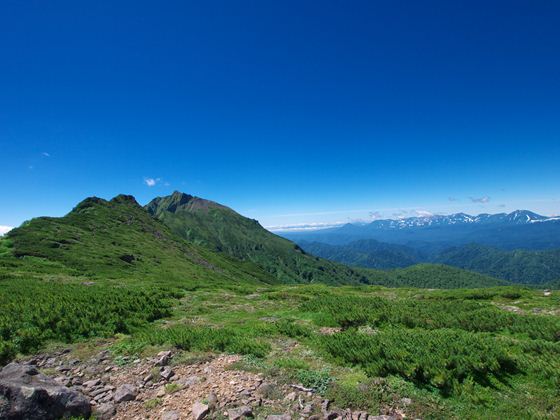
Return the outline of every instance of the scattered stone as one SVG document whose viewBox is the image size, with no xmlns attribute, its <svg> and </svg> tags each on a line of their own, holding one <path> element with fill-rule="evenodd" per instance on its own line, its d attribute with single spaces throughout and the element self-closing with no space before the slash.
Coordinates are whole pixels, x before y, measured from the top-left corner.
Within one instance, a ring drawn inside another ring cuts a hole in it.
<svg viewBox="0 0 560 420">
<path fill-rule="evenodd" d="M 278 388 L 275 384 L 264 382 L 258 388 L 256 392 L 264 398 L 267 399 L 275 399 L 279 397 L 281 397 L 281 393 L 279 392 Z"/>
<path fill-rule="evenodd" d="M 192 410 L 192 415 L 194 419 L 195 420 L 200 420 L 204 419 L 207 415 L 209 411 L 209 409 L 208 405 L 203 404 L 199 402 L 197 402 L 193 405 Z"/>
<path fill-rule="evenodd" d="M 266 418 L 266 420 L 291 420 L 291 416 L 288 414 L 281 414 L 279 415 L 268 415 Z"/>
<path fill-rule="evenodd" d="M 116 408 L 114 404 L 107 402 L 100 404 L 94 409 L 94 414 L 96 419 L 99 420 L 107 420 L 111 418 L 115 415 L 116 411 Z"/>
<path fill-rule="evenodd" d="M 285 400 L 290 401 L 295 401 L 297 397 L 297 394 L 294 392 L 290 392 L 290 393 L 286 395 Z"/>
<path fill-rule="evenodd" d="M 192 375 L 192 376 L 187 377 L 178 381 L 178 383 L 186 387 L 191 386 L 197 384 L 201 382 L 201 378 L 200 377 L 196 375 Z"/>
<path fill-rule="evenodd" d="M 217 395 L 213 392 L 212 392 L 208 395 L 207 399 L 208 405 L 210 410 L 213 411 L 217 408 L 218 400 Z"/>
<path fill-rule="evenodd" d="M 180 420 L 180 415 L 178 411 L 167 411 L 163 413 L 161 419 L 164 420 Z"/>
<path fill-rule="evenodd" d="M 126 401 L 131 401 L 135 399 L 138 393 L 136 389 L 133 385 L 129 384 L 125 384 L 117 388 L 117 389 L 114 396 L 114 399 L 116 403 L 120 403 Z"/>
<path fill-rule="evenodd" d="M 236 408 L 228 410 L 228 416 L 230 420 L 239 420 L 246 417 L 252 417 L 253 413 L 251 407 L 247 406 L 241 406 Z"/>
<path fill-rule="evenodd" d="M 156 395 L 156 397 L 160 398 L 164 396 L 165 396 L 166 393 L 165 388 L 161 387 L 158 391 Z"/>
<path fill-rule="evenodd" d="M 405 398 L 407 397 L 401 399 L 401 403 L 406 406 L 410 405 L 412 402 L 413 401 L 409 398 Z"/>
<path fill-rule="evenodd" d="M 81 417 L 88 418 L 91 413 L 91 407 L 87 399 L 80 393 L 59 384 L 51 378 L 42 374 L 33 366 L 16 363 L 10 363 L 3 368 L 0 373 L 0 418 L 5 419 L 48 420 L 64 417 Z"/>
<path fill-rule="evenodd" d="M 156 363 L 157 366 L 166 366 L 169 362 L 171 358 L 172 354 L 172 352 L 170 351 L 163 351 L 159 353 L 158 354 L 158 360 Z"/>
<path fill-rule="evenodd" d="M 160 376 L 167 381 L 168 381 L 176 374 L 167 366 L 163 368 L 164 369 L 160 372 Z"/>
</svg>

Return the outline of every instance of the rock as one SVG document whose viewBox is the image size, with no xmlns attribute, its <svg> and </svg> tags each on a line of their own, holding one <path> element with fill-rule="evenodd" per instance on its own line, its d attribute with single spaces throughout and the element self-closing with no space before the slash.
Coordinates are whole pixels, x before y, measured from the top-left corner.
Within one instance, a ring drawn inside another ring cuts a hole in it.
<svg viewBox="0 0 560 420">
<path fill-rule="evenodd" d="M 313 405 L 311 404 L 307 404 L 303 407 L 302 412 L 302 413 L 306 415 L 310 415 L 313 411 Z M 327 415 L 326 417 L 328 420 L 329 416 L 329 415 Z"/>
<path fill-rule="evenodd" d="M 321 406 L 321 411 L 325 417 L 327 413 L 330 405 L 330 401 L 327 399 L 326 399 L 322 401 Z"/>
<path fill-rule="evenodd" d="M 208 405 L 203 404 L 199 402 L 195 402 L 197 403 L 193 404 L 192 411 L 192 415 L 194 419 L 195 420 L 200 420 L 204 419 L 207 415 L 209 411 L 209 409 Z"/>
<path fill-rule="evenodd" d="M 208 395 L 207 399 L 208 405 L 210 410 L 213 411 L 217 408 L 218 399 L 216 394 L 213 392 L 212 392 Z"/>
<path fill-rule="evenodd" d="M 176 374 L 168 367 L 166 367 L 160 372 L 160 376 L 164 379 L 168 381 Z"/>
<path fill-rule="evenodd" d="M 247 406 L 241 406 L 234 409 L 232 409 L 228 410 L 228 416 L 230 420 L 239 420 L 245 417 L 252 417 L 253 413 L 251 407 Z"/>
<path fill-rule="evenodd" d="M 268 399 L 274 399 L 282 394 L 279 391 L 277 386 L 271 383 L 267 383 L 265 382 L 260 385 L 257 390 L 257 394 L 261 395 L 263 398 Z"/>
<path fill-rule="evenodd" d="M 406 406 L 410 405 L 412 402 L 413 401 L 409 398 L 402 398 L 401 401 L 402 404 Z"/>
<path fill-rule="evenodd" d="M 166 392 L 164 387 L 161 387 L 158 391 L 156 395 L 156 397 L 160 398 L 164 396 L 165 396 Z"/>
<path fill-rule="evenodd" d="M 167 411 L 163 413 L 161 419 L 164 420 L 180 420 L 180 415 L 178 411 Z"/>
<path fill-rule="evenodd" d="M 201 382 L 201 378 L 199 376 L 195 375 L 191 375 L 191 376 L 185 378 L 178 381 L 178 383 L 187 387 L 190 386 L 197 384 Z"/>
<path fill-rule="evenodd" d="M 266 418 L 266 420 L 291 420 L 291 416 L 288 414 L 281 414 L 279 415 L 268 415 Z"/>
<path fill-rule="evenodd" d="M 158 360 L 156 363 L 157 366 L 166 366 L 169 362 L 171 358 L 172 354 L 172 352 L 170 351 L 163 351 L 159 353 L 158 354 Z"/>
<path fill-rule="evenodd" d="M 114 404 L 107 402 L 100 404 L 94 409 L 94 415 L 97 420 L 107 420 L 111 418 L 115 415 L 116 411 L 116 408 Z"/>
<path fill-rule="evenodd" d="M 125 384 L 117 388 L 116 393 L 115 391 L 114 399 L 116 403 L 120 403 L 126 401 L 131 401 L 135 399 L 137 395 L 138 394 L 136 389 L 133 385 L 129 384 Z"/>
<path fill-rule="evenodd" d="M 52 379 L 42 374 L 33 366 L 16 363 L 9 363 L 0 372 L 0 418 L 8 420 L 24 419 L 29 420 L 48 420 L 66 417 L 81 417 L 88 418 L 91 414 L 91 407 L 86 397 L 78 392 L 61 385 Z"/>
<path fill-rule="evenodd" d="M 386 415 L 381 415 L 377 416 L 370 416 L 369 415 L 368 420 L 398 420 L 398 417 L 394 416 Z"/>
<path fill-rule="evenodd" d="M 290 392 L 290 393 L 286 395 L 285 400 L 290 401 L 295 401 L 297 397 L 297 394 L 294 392 Z"/>
</svg>

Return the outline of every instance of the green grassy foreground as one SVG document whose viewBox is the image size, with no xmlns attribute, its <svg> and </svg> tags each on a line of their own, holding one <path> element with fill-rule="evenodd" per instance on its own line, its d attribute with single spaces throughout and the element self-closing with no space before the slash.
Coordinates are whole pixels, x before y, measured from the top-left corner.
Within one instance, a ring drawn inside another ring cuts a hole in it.
<svg viewBox="0 0 560 420">
<path fill-rule="evenodd" d="M 54 342 L 87 342 L 94 337 L 120 337 L 113 345 L 114 355 L 135 354 L 173 346 L 190 355 L 194 352 L 225 352 L 246 355 L 237 368 L 261 371 L 280 380 L 302 383 L 321 392 L 340 406 L 374 411 L 407 398 L 412 400 L 406 415 L 427 418 L 552 418 L 560 416 L 558 401 L 560 384 L 560 298 L 558 294 L 546 297 L 539 291 L 515 287 L 458 290 L 394 289 L 371 286 L 330 287 L 315 285 L 286 286 L 277 285 L 233 284 L 229 286 L 190 282 L 180 286 L 175 280 L 147 288 L 143 282 L 98 280 L 91 284 L 70 275 L 55 282 L 46 274 L 25 276 L 4 271 L 0 283 L 0 357 L 3 364 L 19 353 L 32 353 Z"/>
</svg>

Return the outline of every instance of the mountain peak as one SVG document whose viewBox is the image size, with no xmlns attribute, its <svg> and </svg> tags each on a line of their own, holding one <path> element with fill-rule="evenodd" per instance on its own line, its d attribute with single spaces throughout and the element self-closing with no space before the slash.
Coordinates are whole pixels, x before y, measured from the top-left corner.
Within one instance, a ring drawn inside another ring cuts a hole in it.
<svg viewBox="0 0 560 420">
<path fill-rule="evenodd" d="M 547 218 L 541 215 L 535 213 L 528 210 L 517 210 L 507 215 L 508 221 L 515 223 L 530 223 L 536 221 L 547 219 Z"/>
<path fill-rule="evenodd" d="M 212 208 L 228 209 L 227 207 L 212 201 L 204 199 L 179 191 L 174 191 L 170 196 L 158 197 L 152 200 L 146 207 L 147 211 L 154 215 L 162 211 L 166 211 L 171 213 L 175 213 L 179 211 L 207 211 Z"/>
<path fill-rule="evenodd" d="M 120 194 L 116 196 L 109 202 L 113 203 L 124 204 L 130 204 L 136 206 L 140 206 L 138 202 L 136 200 L 134 196 L 130 195 L 122 194 Z"/>
</svg>

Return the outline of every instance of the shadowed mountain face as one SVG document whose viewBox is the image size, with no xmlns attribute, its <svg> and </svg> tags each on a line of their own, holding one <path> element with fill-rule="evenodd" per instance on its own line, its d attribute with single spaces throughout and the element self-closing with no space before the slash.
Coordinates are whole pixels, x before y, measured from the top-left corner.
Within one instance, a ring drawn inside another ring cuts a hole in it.
<svg viewBox="0 0 560 420">
<path fill-rule="evenodd" d="M 319 282 L 330 284 L 346 284 L 367 282 L 364 276 L 345 266 L 306 254 L 299 246 L 266 230 L 255 220 L 244 217 L 229 208 L 217 203 L 175 191 L 171 196 L 155 198 L 145 207 L 147 211 L 166 225 L 176 234 L 189 241 L 245 261 L 249 261 L 271 274 L 276 279 L 284 283 Z"/>
</svg>

